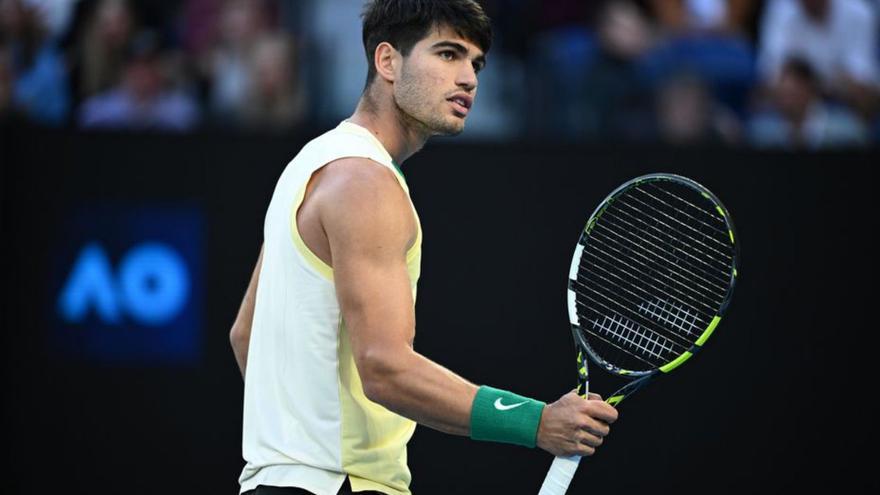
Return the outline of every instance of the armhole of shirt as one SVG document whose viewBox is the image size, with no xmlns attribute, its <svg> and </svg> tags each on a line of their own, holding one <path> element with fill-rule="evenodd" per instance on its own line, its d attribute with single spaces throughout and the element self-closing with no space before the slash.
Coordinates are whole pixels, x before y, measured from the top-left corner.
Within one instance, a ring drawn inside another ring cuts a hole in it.
<svg viewBox="0 0 880 495">
<path fill-rule="evenodd" d="M 312 172 L 296 194 L 294 202 L 291 209 L 290 224 L 291 236 L 296 249 L 306 262 L 308 266 L 314 270 L 319 275 L 332 282 L 333 280 L 333 272 L 332 267 L 327 264 L 322 260 L 307 246 L 299 233 L 297 219 L 297 213 L 304 200 L 306 190 L 309 183 L 314 172 Z"/>
</svg>

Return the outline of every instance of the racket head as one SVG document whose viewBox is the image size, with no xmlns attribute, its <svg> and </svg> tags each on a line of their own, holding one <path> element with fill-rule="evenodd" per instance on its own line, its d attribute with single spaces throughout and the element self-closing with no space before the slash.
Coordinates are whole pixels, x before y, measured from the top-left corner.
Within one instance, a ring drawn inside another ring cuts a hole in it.
<svg viewBox="0 0 880 495">
<path fill-rule="evenodd" d="M 648 377 L 677 368 L 699 350 L 712 334 L 728 308 L 738 275 L 739 257 L 738 237 L 729 211 L 711 191 L 693 180 L 673 174 L 658 173 L 635 178 L 620 186 L 605 198 L 590 217 L 580 237 L 571 262 L 568 287 L 568 305 L 572 334 L 579 351 L 578 365 L 581 382 L 586 382 L 587 372 L 583 354 L 609 372 L 629 378 Z"/>
</svg>

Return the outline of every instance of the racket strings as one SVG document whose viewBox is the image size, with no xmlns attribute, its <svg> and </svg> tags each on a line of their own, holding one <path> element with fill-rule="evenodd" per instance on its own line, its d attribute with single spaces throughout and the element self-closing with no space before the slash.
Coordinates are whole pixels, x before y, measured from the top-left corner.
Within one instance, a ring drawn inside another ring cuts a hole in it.
<svg viewBox="0 0 880 495">
<path fill-rule="evenodd" d="M 698 245 L 714 253 L 718 258 L 712 257 L 713 260 L 722 264 L 729 263 L 733 257 L 729 254 L 723 252 L 715 247 L 709 245 L 700 238 L 707 239 L 723 246 L 723 243 L 712 237 L 706 235 L 690 225 L 661 211 L 662 216 L 674 223 L 676 223 L 690 232 L 682 232 L 689 240 L 693 241 L 692 246 L 696 248 Z M 654 207 L 634 195 L 628 198 L 628 199 L 638 203 L 649 209 Z M 671 230 L 676 230 L 677 228 L 666 223 L 658 219 L 658 223 L 667 227 Z M 634 206 L 624 203 L 623 204 L 632 209 L 636 209 Z M 687 215 L 677 209 L 678 214 Z M 697 234 L 700 237 L 695 237 L 692 232 Z"/>
<path fill-rule="evenodd" d="M 685 199 L 650 181 L 646 186 L 657 192 L 681 203 L 685 205 L 702 216 L 709 218 L 712 223 L 717 223 L 720 227 L 715 227 L 710 226 L 723 236 L 727 235 L 726 227 L 727 225 L 724 219 L 715 214 L 715 212 L 696 205 Z"/>
<path fill-rule="evenodd" d="M 649 369 L 656 367 L 656 363 L 640 357 L 639 355 L 621 347 L 621 344 L 614 340 L 606 337 L 587 328 L 582 328 L 581 331 L 588 334 L 592 335 L 594 339 L 601 341 L 608 346 L 614 348 L 618 351 L 627 355 L 641 362 L 644 368 Z"/>
<path fill-rule="evenodd" d="M 686 209 L 697 208 L 697 212 L 701 213 L 703 217 L 707 218 L 713 223 L 707 223 L 676 206 L 651 193 L 647 188 L 642 189 L 638 188 L 636 190 L 654 201 L 663 205 L 675 211 L 701 225 L 711 230 L 718 238 L 723 239 L 728 235 L 723 219 L 709 213 L 704 210 L 698 208 L 688 201 L 679 197 L 664 189 L 663 190 L 652 184 L 648 184 L 650 188 L 666 195 L 672 201 L 676 201 L 685 205 Z M 719 248 L 724 253 L 727 249 L 727 243 L 710 236 L 711 239 L 717 243 Z M 706 233 L 701 231 L 702 235 Z"/>
<path fill-rule="evenodd" d="M 624 210 L 621 206 L 631 207 L 620 201 L 615 208 L 609 208 L 608 213 L 601 225 L 616 232 L 620 230 L 630 234 L 639 233 L 637 240 L 642 245 L 647 244 L 663 253 L 675 258 L 675 262 L 683 264 L 693 272 L 703 275 L 706 282 L 719 286 L 727 282 L 722 266 L 730 263 L 713 259 L 698 247 L 688 243 L 684 236 L 675 236 L 680 233 L 669 226 L 653 219 L 644 219 L 644 212 L 636 209 L 630 211 Z M 665 231 L 660 227 L 666 227 Z"/>
<path fill-rule="evenodd" d="M 629 358 L 634 358 L 644 365 L 640 368 L 649 369 L 654 368 L 665 363 L 684 352 L 687 348 L 674 344 L 658 347 L 654 345 L 649 348 L 647 344 L 651 342 L 669 342 L 660 336 L 641 326 L 634 327 L 633 334 L 628 335 L 618 330 L 627 329 L 633 331 L 633 327 L 627 327 L 621 323 L 620 327 L 609 326 L 608 322 L 622 322 L 629 321 L 598 301 L 588 296 L 584 296 L 590 301 L 609 310 L 612 315 L 596 313 L 596 318 L 589 320 L 583 320 L 589 323 L 581 328 L 582 332 L 600 340 Z M 595 348 L 595 339 L 590 339 L 594 346 Z M 585 303 L 577 303 L 584 308 Z"/>
<path fill-rule="evenodd" d="M 675 344 L 659 335 L 653 333 L 634 322 L 617 315 L 610 317 L 606 315 L 602 320 L 597 319 L 592 322 L 592 326 L 587 328 L 597 333 L 608 335 L 619 341 L 627 343 L 648 356 L 659 360 L 663 359 L 661 353 L 671 353 L 675 352 L 673 348 Z"/>
<path fill-rule="evenodd" d="M 649 288 L 657 292 L 681 304 L 685 304 L 681 298 L 687 298 L 693 303 L 701 306 L 710 312 L 715 310 L 704 301 L 701 293 L 696 291 L 690 286 L 673 278 L 668 274 L 655 272 L 650 274 L 624 260 L 623 257 L 613 256 L 606 251 L 596 250 L 589 253 L 595 256 L 594 261 L 610 265 L 611 269 L 616 266 L 623 265 L 627 267 L 628 271 L 623 273 L 630 277 L 639 276 Z M 598 242 L 611 251 L 622 254 L 620 250 L 606 244 L 600 239 L 594 236 L 590 242 Z M 639 259 L 633 259 L 634 263 L 642 265 L 648 271 L 654 270 Z M 613 273 L 602 265 L 595 266 L 605 272 L 621 278 L 618 274 Z M 655 273 L 666 280 L 654 279 Z M 586 258 L 581 258 L 581 264 L 585 263 Z M 670 292 L 677 292 L 677 297 Z M 653 282 L 663 286 L 657 287 Z"/>
<path fill-rule="evenodd" d="M 728 235 L 727 230 L 711 224 L 697 218 L 680 208 L 642 188 L 636 188 L 633 190 L 645 196 L 644 202 L 651 203 L 658 203 L 691 221 L 692 225 L 699 224 L 699 228 L 690 227 L 699 234 L 716 245 L 719 254 L 729 258 L 731 253 L 727 252 L 728 244 L 724 240 Z M 694 208 L 694 205 L 671 193 L 662 189 L 656 189 L 665 192 L 669 195 L 671 200 L 676 200 Z M 711 215 L 703 210 L 698 210 L 717 222 L 720 220 L 723 226 L 723 221 L 716 215 Z M 702 230 L 702 226 L 710 229 L 714 235 L 710 235 Z"/>
<path fill-rule="evenodd" d="M 735 255 L 735 251 L 732 246 L 733 242 L 725 214 L 711 199 L 708 195 L 701 194 L 697 196 L 705 205 L 708 201 L 712 206 L 702 207 L 696 206 L 691 202 L 653 183 L 648 183 L 646 188 L 634 188 L 635 191 L 647 197 L 642 203 L 652 203 L 648 206 L 657 209 L 665 209 L 673 214 L 673 218 L 679 223 L 690 226 L 692 230 L 705 241 L 714 245 L 716 251 L 722 258 L 721 264 L 722 268 L 732 265 Z M 671 201 L 685 206 L 678 207 L 649 192 L 648 188 L 666 197 Z M 701 217 L 709 219 L 711 223 L 706 222 L 688 213 L 685 209 L 699 213 Z M 693 194 L 693 189 L 685 192 Z M 679 220 L 679 216 L 685 217 Z"/>
<path fill-rule="evenodd" d="M 608 240 L 614 242 L 620 246 L 622 251 L 622 256 L 628 258 L 634 255 L 646 260 L 649 267 L 662 263 L 670 266 L 675 265 L 679 269 L 670 272 L 671 277 L 677 275 L 684 285 L 692 286 L 696 285 L 695 290 L 710 291 L 723 291 L 723 287 L 696 272 L 702 271 L 697 267 L 693 267 L 666 257 L 658 253 L 659 247 L 651 242 L 638 238 L 638 230 L 626 229 L 626 234 L 619 232 L 610 226 L 604 223 L 594 228 L 593 233 L 605 235 Z M 631 238 L 636 235 L 636 239 Z"/>
<path fill-rule="evenodd" d="M 676 356 L 687 350 L 699 336 L 695 335 L 682 335 L 674 330 L 660 325 L 645 311 L 640 311 L 638 307 L 645 307 L 644 303 L 640 305 L 629 300 L 624 301 L 606 296 L 607 288 L 599 286 L 595 288 L 576 281 L 574 289 L 582 301 L 575 301 L 582 309 L 594 310 L 597 305 L 605 311 L 595 311 L 584 313 L 584 321 L 593 322 L 597 319 L 602 319 L 608 316 L 613 318 L 622 317 L 638 325 L 642 332 L 646 334 L 648 338 L 655 340 L 662 339 L 671 343 L 667 346 L 675 352 Z"/>
<path fill-rule="evenodd" d="M 625 280 L 616 274 L 603 269 L 607 273 L 617 278 L 619 282 L 614 281 L 601 275 L 597 271 L 591 272 L 591 276 L 596 277 L 592 281 L 600 291 L 578 281 L 576 283 L 589 290 L 594 290 L 602 296 L 619 288 L 627 293 L 621 296 L 626 299 L 627 307 L 633 316 L 643 314 L 647 316 L 651 305 L 658 305 L 655 301 L 655 295 L 631 280 Z M 683 335 L 674 335 L 683 341 L 685 346 L 691 345 L 695 339 L 699 337 L 695 332 L 689 332 L 685 331 Z M 706 313 L 701 313 L 702 319 L 707 325 L 712 317 Z M 661 314 L 654 311 L 654 315 L 662 320 L 670 321 Z M 674 325 L 673 329 L 683 329 L 683 327 Z M 694 309 L 694 315 L 700 314 Z M 641 291 L 638 295 L 634 290 Z M 593 266 L 600 268 L 598 264 Z M 637 308 L 636 311 L 630 308 Z"/>
<path fill-rule="evenodd" d="M 587 234 L 576 277 L 571 284 L 581 329 L 590 348 L 607 363 L 632 371 L 645 371 L 662 366 L 689 350 L 714 318 L 727 295 L 734 265 L 734 251 L 723 215 L 709 198 L 688 187 L 676 185 L 681 189 L 671 193 L 666 184 L 649 183 L 625 191 L 606 207 Z"/>
<path fill-rule="evenodd" d="M 711 264 L 710 261 L 714 261 L 720 264 L 722 261 L 713 259 L 693 246 L 689 246 L 680 238 L 671 237 L 665 241 L 660 235 L 669 236 L 679 232 L 658 220 L 651 219 L 667 228 L 666 233 L 655 225 L 649 224 L 637 215 L 644 213 L 636 209 L 634 214 L 619 207 L 615 209 L 609 208 L 603 218 L 605 222 L 601 225 L 610 226 L 609 225 L 617 226 L 614 221 L 624 224 L 629 232 L 636 232 L 657 241 L 661 245 L 668 245 L 668 250 L 662 251 L 674 257 L 677 251 L 688 257 L 686 258 L 676 257 L 678 261 L 686 263 L 690 269 L 701 272 L 706 276 L 703 280 L 720 288 L 727 282 L 724 272 L 719 266 Z M 662 250 L 660 246 L 646 239 L 641 239 L 653 247 Z M 637 225 L 616 214 L 624 215 L 643 225 Z M 618 206 L 630 206 L 618 201 Z"/>
<path fill-rule="evenodd" d="M 658 299 L 657 301 L 645 303 L 639 306 L 639 311 L 654 318 L 658 321 L 661 321 L 678 330 L 685 333 L 689 336 L 695 336 L 699 337 L 701 328 L 706 328 L 699 326 L 704 323 L 698 320 L 698 313 L 689 311 L 685 306 L 676 304 L 667 300 Z"/>
<path fill-rule="evenodd" d="M 664 342 L 663 348 L 671 353 L 653 355 L 658 361 L 651 363 L 652 367 L 667 362 L 669 358 L 674 358 L 690 348 L 691 343 L 682 343 L 680 339 L 670 339 L 659 327 L 632 310 L 627 306 L 613 299 L 605 297 L 602 293 L 591 288 L 583 286 L 591 293 L 579 292 L 580 300 L 575 302 L 580 308 L 587 310 L 582 320 L 591 323 L 582 327 L 583 331 L 590 332 L 596 335 L 594 326 L 597 321 L 602 322 L 607 318 L 614 320 L 622 318 L 639 326 L 635 329 L 642 335 L 644 340 Z M 638 350 L 638 344 L 631 342 L 627 335 L 617 334 L 612 331 L 607 331 L 603 336 L 611 338 L 616 337 L 619 349 L 632 355 L 632 351 L 627 346 Z M 604 311 L 595 311 L 596 307 L 601 307 Z"/>
</svg>

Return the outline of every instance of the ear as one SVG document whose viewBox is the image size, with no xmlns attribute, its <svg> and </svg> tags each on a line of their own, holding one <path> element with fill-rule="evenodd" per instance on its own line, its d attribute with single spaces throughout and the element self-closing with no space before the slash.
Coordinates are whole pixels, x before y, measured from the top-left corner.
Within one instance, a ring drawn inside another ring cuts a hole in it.
<svg viewBox="0 0 880 495">
<path fill-rule="evenodd" d="M 377 47 L 374 53 L 374 63 L 378 76 L 388 82 L 394 82 L 397 78 L 402 58 L 399 52 L 388 42 L 382 42 Z"/>
</svg>

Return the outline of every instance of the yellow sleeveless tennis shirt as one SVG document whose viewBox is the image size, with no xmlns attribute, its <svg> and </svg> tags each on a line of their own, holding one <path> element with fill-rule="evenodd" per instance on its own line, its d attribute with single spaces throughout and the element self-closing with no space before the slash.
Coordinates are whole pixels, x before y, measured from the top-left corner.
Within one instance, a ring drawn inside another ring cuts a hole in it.
<svg viewBox="0 0 880 495">
<path fill-rule="evenodd" d="M 335 495 L 348 475 L 353 491 L 373 490 L 392 495 L 408 494 L 411 477 L 407 464 L 406 445 L 415 430 L 415 423 L 365 398 L 334 287 L 333 270 L 310 251 L 301 238 L 296 223 L 296 213 L 304 197 L 306 186 L 313 173 L 328 163 L 346 157 L 365 157 L 392 170 L 401 187 L 409 195 L 408 186 L 384 147 L 366 128 L 344 121 L 339 126 L 308 143 L 286 167 L 278 181 L 265 217 L 263 259 L 259 277 L 246 370 L 243 424 L 243 454 L 246 464 L 239 479 L 242 493 L 261 485 L 303 488 L 319 495 Z M 418 229 L 417 240 L 405 255 L 414 299 L 420 270 L 422 232 L 414 209 Z"/>
</svg>

